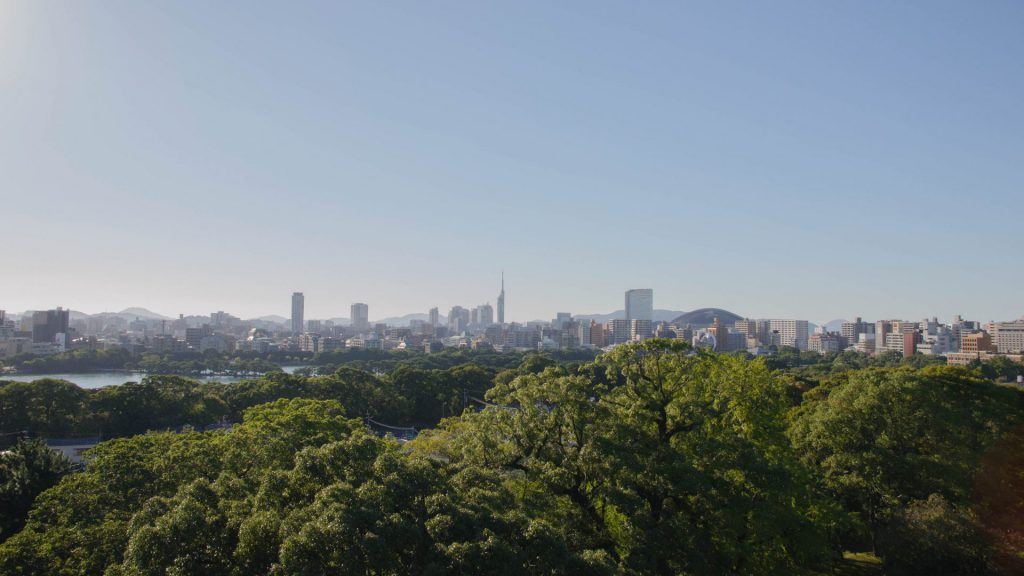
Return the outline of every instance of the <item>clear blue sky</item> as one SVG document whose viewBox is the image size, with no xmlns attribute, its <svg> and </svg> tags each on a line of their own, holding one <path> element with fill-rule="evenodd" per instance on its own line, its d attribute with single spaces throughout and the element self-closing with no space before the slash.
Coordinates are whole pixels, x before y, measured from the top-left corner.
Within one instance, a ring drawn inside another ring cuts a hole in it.
<svg viewBox="0 0 1024 576">
<path fill-rule="evenodd" d="M 512 319 L 551 318 L 555 312 L 594 313 L 621 308 L 624 289 L 651 286 L 657 308 L 723 307 L 751 317 L 868 318 L 963 314 L 979 320 L 1017 318 L 1024 307 L 1024 2 L 1007 2 L 388 2 L 8 1 L 0 2 L 0 192 L 4 245 L 0 268 L 0 308 L 16 311 L 64 306 L 92 313 L 143 305 L 165 314 L 227 311 L 244 316 L 288 312 L 291 291 L 305 291 L 308 317 L 347 316 L 351 302 L 368 302 L 371 318 L 495 301 L 501 269 L 506 271 Z"/>
</svg>

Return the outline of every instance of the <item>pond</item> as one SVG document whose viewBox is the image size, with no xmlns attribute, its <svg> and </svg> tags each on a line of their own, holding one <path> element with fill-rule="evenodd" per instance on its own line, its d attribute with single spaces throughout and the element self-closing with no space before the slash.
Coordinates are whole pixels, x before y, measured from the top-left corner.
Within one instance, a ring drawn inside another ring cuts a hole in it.
<svg viewBox="0 0 1024 576">
<path fill-rule="evenodd" d="M 26 382 L 44 378 L 62 379 L 73 383 L 83 388 L 91 389 L 123 384 L 129 381 L 140 381 L 146 374 L 121 370 L 110 370 L 79 373 L 34 374 L 0 375 L 0 380 L 9 380 Z M 204 382 L 231 383 L 254 378 L 250 376 L 186 376 L 192 379 Z M 282 370 L 290 374 L 303 367 L 298 365 L 296 366 L 282 366 Z"/>
</svg>

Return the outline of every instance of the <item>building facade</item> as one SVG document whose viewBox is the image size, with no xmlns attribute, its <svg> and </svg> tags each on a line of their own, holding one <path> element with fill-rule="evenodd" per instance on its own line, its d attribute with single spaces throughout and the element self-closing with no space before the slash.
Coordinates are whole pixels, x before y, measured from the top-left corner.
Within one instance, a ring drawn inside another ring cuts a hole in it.
<svg viewBox="0 0 1024 576">
<path fill-rule="evenodd" d="M 291 332 L 294 334 L 301 334 L 304 330 L 304 294 L 301 292 L 294 292 L 291 301 Z"/>
<path fill-rule="evenodd" d="M 367 331 L 369 328 L 368 305 L 364 303 L 353 303 L 350 308 L 350 315 L 352 328 L 356 331 L 361 333 Z"/>
</svg>

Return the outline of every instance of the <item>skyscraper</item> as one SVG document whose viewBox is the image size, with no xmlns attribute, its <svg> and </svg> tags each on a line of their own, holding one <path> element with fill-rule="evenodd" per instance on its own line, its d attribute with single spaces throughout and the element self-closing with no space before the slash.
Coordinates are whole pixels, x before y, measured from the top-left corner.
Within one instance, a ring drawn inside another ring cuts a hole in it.
<svg viewBox="0 0 1024 576">
<path fill-rule="evenodd" d="M 439 311 L 437 307 L 429 309 L 429 322 L 434 328 L 438 327 L 439 319 Z"/>
<path fill-rule="evenodd" d="M 497 299 L 497 324 L 504 324 L 505 320 L 505 301 L 504 278 L 503 272 L 502 270 L 501 279 L 501 290 L 499 295 Z"/>
<path fill-rule="evenodd" d="M 291 327 L 291 332 L 295 334 L 303 333 L 304 329 L 304 296 L 302 292 L 294 292 L 292 296 Z"/>
<path fill-rule="evenodd" d="M 646 321 L 646 326 L 650 328 L 653 315 L 653 289 L 632 289 L 625 292 L 625 310 L 627 325 L 634 320 Z M 643 338 L 649 336 L 649 334 L 642 334 Z"/>
<path fill-rule="evenodd" d="M 364 331 L 369 328 L 368 313 L 368 305 L 361 303 L 356 303 L 351 305 L 350 309 L 352 326 L 356 331 Z"/>
</svg>

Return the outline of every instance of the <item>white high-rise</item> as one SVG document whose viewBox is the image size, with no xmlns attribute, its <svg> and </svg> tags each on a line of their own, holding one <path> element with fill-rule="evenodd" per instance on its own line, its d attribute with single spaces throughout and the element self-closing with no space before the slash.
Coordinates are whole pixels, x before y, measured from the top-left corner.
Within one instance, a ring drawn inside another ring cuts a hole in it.
<svg viewBox="0 0 1024 576">
<path fill-rule="evenodd" d="M 808 349 L 809 335 L 809 328 L 808 321 L 802 320 L 773 319 L 769 321 L 769 329 L 772 334 L 772 345 L 792 347 L 802 350 Z"/>
<path fill-rule="evenodd" d="M 639 334 L 640 338 L 644 338 L 649 337 L 653 314 L 653 289 L 635 289 L 627 290 L 625 294 L 625 311 L 627 326 L 630 326 L 634 320 L 643 321 L 641 325 L 641 331 L 647 329 L 647 334 Z"/>
</svg>

